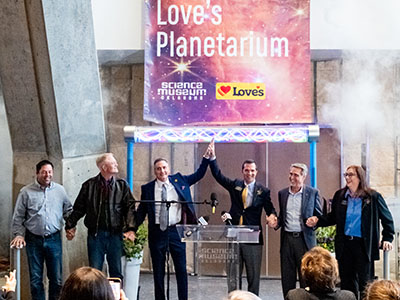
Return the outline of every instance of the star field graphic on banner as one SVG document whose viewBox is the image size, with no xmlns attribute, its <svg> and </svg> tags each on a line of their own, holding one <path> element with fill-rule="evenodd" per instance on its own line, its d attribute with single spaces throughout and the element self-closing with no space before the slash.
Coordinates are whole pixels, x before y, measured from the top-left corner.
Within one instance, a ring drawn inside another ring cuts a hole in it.
<svg viewBox="0 0 400 300">
<path fill-rule="evenodd" d="M 312 123 L 311 72 L 309 42 L 309 0 L 275 0 L 146 0 L 145 82 L 144 107 L 144 119 L 165 125 L 191 125 L 279 123 Z"/>
</svg>

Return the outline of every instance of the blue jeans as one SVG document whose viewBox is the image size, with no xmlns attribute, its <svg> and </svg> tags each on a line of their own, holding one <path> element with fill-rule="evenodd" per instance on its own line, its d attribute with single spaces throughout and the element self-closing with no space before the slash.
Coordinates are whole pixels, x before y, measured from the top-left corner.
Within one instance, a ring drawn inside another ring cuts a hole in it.
<svg viewBox="0 0 400 300">
<path fill-rule="evenodd" d="M 109 269 L 109 273 L 110 277 L 117 277 L 123 279 L 121 264 L 122 248 L 123 250 L 122 241 L 122 232 L 116 233 L 105 231 L 99 230 L 97 235 L 89 233 L 88 235 L 87 242 L 89 262 L 90 266 L 97 269 L 101 271 L 103 268 L 104 259 L 104 255 L 106 255 L 108 265 Z"/>
<path fill-rule="evenodd" d="M 25 239 L 26 241 L 26 250 L 28 259 L 30 279 L 30 284 L 32 299 L 37 300 L 45 300 L 45 295 L 43 283 L 43 270 L 44 262 L 46 263 L 47 275 L 49 282 L 49 300 L 58 300 L 62 286 L 62 246 L 60 232 L 55 233 L 48 237 L 44 237 L 38 236 L 26 231 Z"/>
</svg>

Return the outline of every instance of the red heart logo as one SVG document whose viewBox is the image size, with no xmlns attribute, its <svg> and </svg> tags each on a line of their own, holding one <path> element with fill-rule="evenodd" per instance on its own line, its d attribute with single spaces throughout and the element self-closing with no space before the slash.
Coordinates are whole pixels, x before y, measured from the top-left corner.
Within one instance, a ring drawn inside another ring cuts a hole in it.
<svg viewBox="0 0 400 300">
<path fill-rule="evenodd" d="M 229 86 L 222 86 L 218 89 L 218 93 L 222 96 L 226 95 L 231 89 L 231 87 Z"/>
<path fill-rule="evenodd" d="M 261 86 L 257 86 L 257 89 L 261 88 L 259 87 Z"/>
</svg>

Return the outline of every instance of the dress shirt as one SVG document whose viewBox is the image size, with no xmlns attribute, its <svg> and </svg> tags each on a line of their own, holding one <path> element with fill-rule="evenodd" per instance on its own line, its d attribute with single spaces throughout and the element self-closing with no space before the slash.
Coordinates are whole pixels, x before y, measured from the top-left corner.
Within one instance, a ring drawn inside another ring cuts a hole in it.
<svg viewBox="0 0 400 300">
<path fill-rule="evenodd" d="M 160 205 L 161 201 L 162 185 L 165 184 L 167 191 L 167 201 L 179 201 L 179 197 L 176 191 L 174 186 L 170 183 L 169 179 L 165 182 L 158 180 L 156 180 L 155 189 L 154 194 L 156 203 L 155 204 L 155 223 L 160 224 L 159 220 L 160 218 Z M 181 221 L 181 217 L 182 211 L 181 204 L 177 203 L 172 203 L 169 208 L 169 226 L 177 224 Z"/>
<path fill-rule="evenodd" d="M 254 181 L 249 184 L 244 183 L 247 187 L 248 188 L 246 202 L 246 207 L 248 207 L 252 205 L 253 198 L 255 185 L 255 181 Z"/>
<path fill-rule="evenodd" d="M 301 226 L 302 219 L 301 218 L 301 209 L 302 197 L 303 187 L 301 187 L 301 188 L 297 193 L 293 193 L 289 187 L 289 193 L 287 202 L 286 217 L 285 231 L 292 232 L 300 232 L 302 231 Z"/>
<path fill-rule="evenodd" d="M 42 187 L 35 179 L 35 182 L 22 188 L 18 196 L 12 222 L 12 232 L 13 236 L 24 236 L 26 229 L 35 235 L 46 236 L 61 230 L 63 223 L 63 217 L 64 219 L 72 212 L 72 206 L 66 193 L 64 187 L 54 182 L 51 182 L 49 187 Z"/>
<path fill-rule="evenodd" d="M 344 230 L 345 235 L 352 236 L 361 237 L 361 225 L 362 203 L 362 199 L 358 197 L 352 197 L 349 190 L 348 189 L 344 197 L 347 198 L 347 201 L 346 219 L 345 226 L 345 232 Z"/>
</svg>

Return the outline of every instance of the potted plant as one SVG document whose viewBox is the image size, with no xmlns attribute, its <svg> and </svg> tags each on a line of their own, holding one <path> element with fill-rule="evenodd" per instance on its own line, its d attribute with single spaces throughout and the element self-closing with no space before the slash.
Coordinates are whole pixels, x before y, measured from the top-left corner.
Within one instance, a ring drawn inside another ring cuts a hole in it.
<svg viewBox="0 0 400 300">
<path fill-rule="evenodd" d="M 336 234 L 336 226 L 330 226 L 326 227 L 320 227 L 316 229 L 316 234 L 317 244 L 323 248 L 331 252 L 332 254 L 335 251 L 334 242 Z"/>
<path fill-rule="evenodd" d="M 147 242 L 148 232 L 147 225 L 141 224 L 136 232 L 136 237 L 134 241 L 127 239 L 123 239 L 123 247 L 125 255 L 122 258 L 122 263 L 125 286 L 124 284 L 124 290 L 126 294 L 129 299 L 137 299 L 137 295 L 138 291 L 140 270 L 140 265 L 143 261 L 143 249 L 146 242 Z"/>
</svg>

